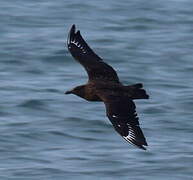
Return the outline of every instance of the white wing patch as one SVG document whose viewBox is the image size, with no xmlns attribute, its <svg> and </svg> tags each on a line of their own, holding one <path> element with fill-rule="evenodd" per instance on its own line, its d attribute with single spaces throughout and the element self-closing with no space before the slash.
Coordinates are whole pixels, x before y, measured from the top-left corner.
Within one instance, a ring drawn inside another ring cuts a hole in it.
<svg viewBox="0 0 193 180">
<path fill-rule="evenodd" d="M 137 145 L 135 144 L 134 144 L 132 140 L 130 138 L 129 139 L 127 135 L 127 137 L 123 136 L 124 139 L 131 144 L 135 146 Z"/>
<path fill-rule="evenodd" d="M 130 125 L 128 124 L 127 124 L 129 129 L 128 133 L 130 133 L 126 136 L 123 136 L 124 139 L 131 144 L 136 146 L 137 145 L 133 142 L 136 142 L 136 136 L 134 131 Z"/>
<path fill-rule="evenodd" d="M 136 140 L 136 136 L 134 131 L 132 127 L 128 124 L 127 124 L 129 129 L 128 134 L 129 132 L 128 136 L 123 136 L 124 138 L 125 139 L 129 141 Z"/>
<path fill-rule="evenodd" d="M 69 42 L 73 44 L 80 49 L 84 54 L 87 52 L 81 44 L 74 39 L 75 40 L 72 40 Z M 70 45 L 69 48 L 71 48 Z"/>
<path fill-rule="evenodd" d="M 128 135 L 126 136 L 122 136 L 127 142 L 135 146 L 139 147 L 143 149 L 146 149 L 142 146 L 140 146 L 140 143 L 138 146 L 137 138 L 138 140 L 137 135 L 135 131 L 133 126 L 131 126 L 131 124 L 127 123 L 128 124 L 124 124 L 128 127 Z M 120 117 L 114 114 L 110 116 L 115 119 L 115 122 L 117 118 L 123 118 L 125 117 Z M 121 124 L 116 123 L 118 124 L 116 125 L 120 128 L 121 128 Z M 134 116 L 137 117 L 137 113 L 135 111 Z M 138 126 L 139 128 L 139 125 L 134 125 L 134 126 Z"/>
<path fill-rule="evenodd" d="M 134 145 L 135 145 L 134 142 L 136 141 L 136 137 L 135 133 L 133 129 L 129 123 L 127 123 L 128 129 L 128 135 L 127 136 L 123 136 L 124 139 L 130 143 Z M 119 117 L 113 114 L 112 117 L 115 118 L 119 118 Z M 116 126 L 121 127 L 121 125 L 119 124 Z M 137 115 L 136 111 L 135 114 L 136 115 Z"/>
</svg>

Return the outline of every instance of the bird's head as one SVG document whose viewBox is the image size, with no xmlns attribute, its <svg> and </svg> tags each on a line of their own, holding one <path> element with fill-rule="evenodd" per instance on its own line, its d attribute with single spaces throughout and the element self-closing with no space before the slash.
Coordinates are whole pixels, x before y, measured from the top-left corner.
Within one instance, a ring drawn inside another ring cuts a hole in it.
<svg viewBox="0 0 193 180">
<path fill-rule="evenodd" d="M 65 94 L 74 94 L 81 97 L 84 97 L 85 93 L 85 85 L 80 85 L 82 86 L 78 86 L 72 89 L 65 92 Z"/>
</svg>

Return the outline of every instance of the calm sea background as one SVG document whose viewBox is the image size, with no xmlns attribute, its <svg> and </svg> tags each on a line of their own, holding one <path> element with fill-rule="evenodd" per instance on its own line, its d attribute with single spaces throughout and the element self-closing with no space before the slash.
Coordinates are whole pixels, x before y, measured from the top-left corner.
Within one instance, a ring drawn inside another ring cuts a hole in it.
<svg viewBox="0 0 193 180">
<path fill-rule="evenodd" d="M 43 0 L 34 1 L 30 0 L 0 1 L 0 180 L 72 180 L 76 179 L 87 180 L 109 180 L 113 179 L 130 180 L 192 180 L 193 176 L 193 29 L 193 0 L 124 0 L 120 1 L 114 0 L 73 0 L 57 0 L 53 1 Z M 115 132 L 105 114 L 104 103 L 88 102 L 72 95 L 64 95 L 64 91 L 87 81 L 87 75 L 83 69 L 71 56 L 66 47 L 67 34 L 72 24 L 76 24 L 89 45 L 108 63 L 116 69 L 121 80 L 125 84 L 129 84 L 142 82 L 152 99 L 136 101 L 140 123 L 149 144 L 147 151 L 140 150 L 128 144 Z"/>
</svg>

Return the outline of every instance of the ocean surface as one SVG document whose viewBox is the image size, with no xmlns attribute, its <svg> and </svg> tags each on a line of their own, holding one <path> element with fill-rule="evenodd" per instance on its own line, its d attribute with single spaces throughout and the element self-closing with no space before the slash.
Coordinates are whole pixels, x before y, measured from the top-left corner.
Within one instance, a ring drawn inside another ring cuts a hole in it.
<svg viewBox="0 0 193 180">
<path fill-rule="evenodd" d="M 57 0 L 53 1 L 45 0 L 34 1 L 30 0 L 0 1 L 0 180 L 118 180 L 193 180 L 193 174 L 193 0 L 132 0 L 126 1 L 108 0 L 104 1 L 100 0 Z M 97 102 L 88 102 L 78 97 L 71 95 L 65 95 L 64 91 L 68 90 L 87 81 L 87 76 L 84 70 L 71 56 L 67 49 L 66 42 L 68 32 L 72 24 L 75 24 L 94 51 L 116 70 L 123 84 L 142 83 L 150 96 L 149 100 L 135 100 L 141 126 L 148 142 L 148 150 L 144 151 L 130 145 L 117 134 L 106 116 L 104 104 Z"/>
</svg>

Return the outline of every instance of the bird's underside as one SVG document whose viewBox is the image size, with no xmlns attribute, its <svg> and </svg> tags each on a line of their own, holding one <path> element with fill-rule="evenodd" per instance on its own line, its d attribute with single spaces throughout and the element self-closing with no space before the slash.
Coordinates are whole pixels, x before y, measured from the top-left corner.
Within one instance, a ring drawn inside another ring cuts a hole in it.
<svg viewBox="0 0 193 180">
<path fill-rule="evenodd" d="M 89 101 L 103 101 L 106 108 L 106 112 L 107 116 L 113 125 L 114 129 L 129 143 L 138 147 L 145 150 L 146 148 L 143 146 L 147 146 L 147 143 L 143 133 L 140 127 L 136 111 L 136 107 L 133 101 L 135 99 L 148 99 L 149 97 L 144 89 L 142 84 L 140 83 L 128 86 L 123 86 L 120 82 L 116 72 L 112 67 L 107 64 L 97 55 L 94 52 L 88 45 L 82 37 L 79 30 L 76 33 L 75 25 L 73 25 L 69 33 L 67 44 L 68 48 L 72 55 L 85 69 L 88 75 L 89 80 L 87 84 L 80 86 L 75 87 L 73 90 L 67 92 L 66 94 L 72 93 L 77 95 Z"/>
</svg>

